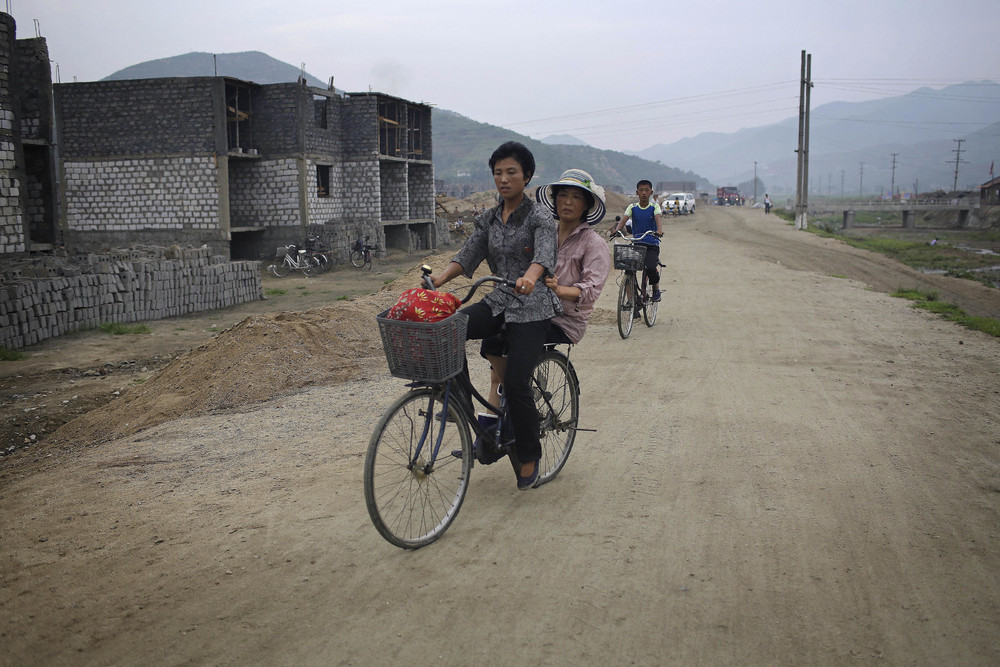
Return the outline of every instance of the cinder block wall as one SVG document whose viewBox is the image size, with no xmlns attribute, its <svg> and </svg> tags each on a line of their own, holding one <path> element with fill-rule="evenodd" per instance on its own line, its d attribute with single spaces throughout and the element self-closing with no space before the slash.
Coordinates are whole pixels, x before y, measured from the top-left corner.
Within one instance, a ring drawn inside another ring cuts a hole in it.
<svg viewBox="0 0 1000 667">
<path fill-rule="evenodd" d="M 220 168 L 219 154 L 225 151 L 224 115 L 219 113 L 225 81 L 214 77 L 198 77 L 63 84 L 53 87 L 61 154 L 62 220 L 66 245 L 75 252 L 99 252 L 115 246 L 126 246 L 141 238 L 146 243 L 188 246 L 208 245 L 214 254 L 228 255 L 227 223 L 229 211 L 220 206 L 220 194 L 226 186 L 224 166 Z"/>
<path fill-rule="evenodd" d="M 257 261 L 229 262 L 205 248 L 194 249 L 144 248 L 81 257 L 75 260 L 53 257 L 5 264 L 0 287 L 0 346 L 16 349 L 71 332 L 97 327 L 106 322 L 126 323 L 153 320 L 231 306 L 262 298 L 261 276 Z"/>
<path fill-rule="evenodd" d="M 20 253 L 25 251 L 24 213 L 21 200 L 21 190 L 23 186 L 21 163 L 22 157 L 19 130 L 15 123 L 15 97 L 13 93 L 15 62 L 16 26 L 13 17 L 0 12 L 0 254 Z"/>
</svg>

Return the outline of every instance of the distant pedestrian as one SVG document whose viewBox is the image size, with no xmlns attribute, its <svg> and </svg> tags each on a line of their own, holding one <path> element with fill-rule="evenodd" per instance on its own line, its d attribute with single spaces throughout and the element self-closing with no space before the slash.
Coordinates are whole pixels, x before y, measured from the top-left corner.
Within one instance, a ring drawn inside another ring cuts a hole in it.
<svg viewBox="0 0 1000 667">
<path fill-rule="evenodd" d="M 771 201 L 768 195 L 769 194 L 765 194 L 764 201 L 765 214 L 769 214 L 771 209 Z"/>
</svg>

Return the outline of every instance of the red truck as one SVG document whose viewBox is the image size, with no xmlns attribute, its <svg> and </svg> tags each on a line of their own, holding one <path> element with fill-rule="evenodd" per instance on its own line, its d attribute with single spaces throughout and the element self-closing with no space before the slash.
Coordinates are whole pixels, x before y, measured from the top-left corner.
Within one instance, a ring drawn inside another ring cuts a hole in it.
<svg viewBox="0 0 1000 667">
<path fill-rule="evenodd" d="M 728 205 L 735 206 L 740 204 L 740 194 L 738 188 L 734 186 L 727 186 L 723 187 L 717 188 L 717 194 L 716 205 Z"/>
</svg>

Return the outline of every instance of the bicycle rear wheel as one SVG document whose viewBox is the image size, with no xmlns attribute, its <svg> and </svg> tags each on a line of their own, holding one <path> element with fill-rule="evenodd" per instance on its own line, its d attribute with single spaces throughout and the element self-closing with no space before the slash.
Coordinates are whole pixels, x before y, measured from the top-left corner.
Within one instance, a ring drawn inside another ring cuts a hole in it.
<svg viewBox="0 0 1000 667">
<path fill-rule="evenodd" d="M 422 387 L 403 395 L 393 403 L 378 422 L 369 442 L 364 469 L 364 494 L 369 515 L 376 529 L 389 542 L 402 548 L 414 549 L 427 545 L 439 538 L 457 516 L 467 491 L 472 464 L 472 445 L 466 418 L 454 401 L 449 401 L 448 416 L 441 414 L 440 394 L 435 388 Z M 460 449 L 462 453 L 460 460 L 449 453 L 454 449 Z"/>
<path fill-rule="evenodd" d="M 532 376 L 532 389 L 540 419 L 542 455 L 540 464 L 539 486 L 554 479 L 564 466 L 570 454 L 575 438 L 579 415 L 579 390 L 577 378 L 568 358 L 561 352 L 551 349 L 546 349 L 534 370 Z"/>
<path fill-rule="evenodd" d="M 659 302 L 652 300 L 652 293 L 646 294 L 646 288 L 644 285 L 643 292 L 644 296 L 643 315 L 644 320 L 647 327 L 652 327 L 656 320 Z"/>
<path fill-rule="evenodd" d="M 316 253 L 313 257 L 317 263 L 319 273 L 323 273 L 327 271 L 330 267 L 330 260 L 325 254 L 321 253 Z"/>
<path fill-rule="evenodd" d="M 366 269 L 370 270 L 372 269 L 373 255 L 373 251 L 366 251 L 364 259 Z"/>
<path fill-rule="evenodd" d="M 307 277 L 314 277 L 320 272 L 319 263 L 314 257 L 303 257 L 301 260 L 301 269 L 303 274 Z"/>
<path fill-rule="evenodd" d="M 357 268 L 363 267 L 365 263 L 365 259 L 364 255 L 361 251 L 357 250 L 352 250 L 350 253 L 350 261 L 353 266 Z"/>
<path fill-rule="evenodd" d="M 619 291 L 617 314 L 618 329 L 622 339 L 628 339 L 632 328 L 633 314 L 636 302 L 636 293 L 635 276 L 630 272 L 625 272 Z"/>
</svg>

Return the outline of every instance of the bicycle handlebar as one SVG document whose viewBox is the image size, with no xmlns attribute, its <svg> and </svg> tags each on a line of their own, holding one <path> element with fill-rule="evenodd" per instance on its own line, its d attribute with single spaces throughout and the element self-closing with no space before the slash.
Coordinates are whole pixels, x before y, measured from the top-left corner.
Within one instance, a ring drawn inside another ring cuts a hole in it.
<svg viewBox="0 0 1000 667">
<path fill-rule="evenodd" d="M 636 237 L 635 236 L 631 237 L 626 236 L 619 230 L 612 234 L 611 238 L 620 237 L 627 241 L 635 242 L 641 240 L 647 236 L 651 234 L 659 238 L 660 238 L 664 235 L 653 230 L 648 230 L 640 236 Z"/>
<path fill-rule="evenodd" d="M 516 282 L 508 279 L 496 276 L 486 276 L 475 281 L 471 286 L 467 295 L 461 301 L 462 305 L 468 302 L 481 285 L 488 282 L 492 282 L 506 286 L 512 289 L 516 287 Z M 421 268 L 422 272 L 421 283 L 427 289 L 432 290 L 436 289 L 430 277 L 432 272 L 432 268 L 424 264 Z"/>
</svg>

